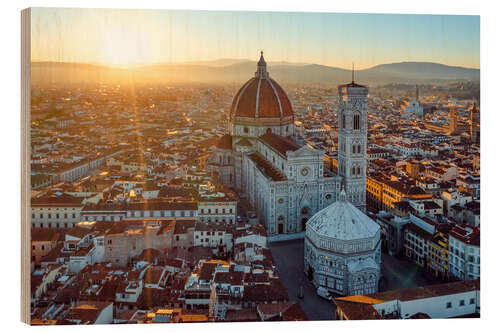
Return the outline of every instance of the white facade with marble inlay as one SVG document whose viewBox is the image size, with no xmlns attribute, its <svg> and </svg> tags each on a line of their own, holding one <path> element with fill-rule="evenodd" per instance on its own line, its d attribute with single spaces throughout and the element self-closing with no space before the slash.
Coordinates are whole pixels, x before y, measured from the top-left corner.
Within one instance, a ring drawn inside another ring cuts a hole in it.
<svg viewBox="0 0 500 333">
<path fill-rule="evenodd" d="M 348 192 L 348 200 L 352 200 L 359 208 L 364 209 L 365 203 L 366 138 L 367 98 L 368 88 L 352 83 L 357 86 L 343 90 L 339 87 L 341 109 L 339 110 L 351 127 L 354 114 L 360 115 L 356 120 L 357 130 L 339 129 L 339 139 L 348 144 L 360 145 L 353 155 L 339 154 L 339 158 L 346 165 L 359 168 L 354 176 L 344 173 L 335 174 L 324 167 L 324 151 L 298 145 L 295 140 L 294 117 L 292 106 L 284 90 L 269 75 L 262 54 L 254 77 L 242 86 L 233 99 L 231 107 L 229 135 L 224 138 L 225 144 L 220 144 L 214 153 L 207 159 L 206 169 L 219 174 L 219 178 L 226 185 L 233 188 L 249 200 L 261 223 L 265 225 L 271 241 L 304 236 L 307 220 L 317 212 L 338 200 L 342 182 Z"/>
<path fill-rule="evenodd" d="M 346 200 L 346 194 L 342 190 L 339 200 L 331 205 L 315 214 L 307 223 L 304 248 L 304 272 L 316 287 L 324 287 L 335 294 L 346 295 L 370 294 L 378 291 L 378 284 L 380 276 L 381 251 L 380 232 L 380 226 L 356 207 Z"/>
</svg>

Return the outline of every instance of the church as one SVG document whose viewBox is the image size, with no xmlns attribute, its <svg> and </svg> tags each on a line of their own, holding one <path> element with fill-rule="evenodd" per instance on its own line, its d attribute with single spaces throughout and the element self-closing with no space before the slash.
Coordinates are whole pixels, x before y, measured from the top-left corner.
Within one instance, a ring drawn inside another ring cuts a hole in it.
<svg viewBox="0 0 500 333">
<path fill-rule="evenodd" d="M 418 86 L 416 86 L 415 91 L 415 97 L 413 100 L 403 103 L 402 106 L 403 111 L 407 113 L 414 114 L 419 117 L 423 117 L 424 113 L 424 108 L 422 104 L 420 104 L 419 99 L 419 93 Z"/>
<path fill-rule="evenodd" d="M 346 193 L 342 190 L 340 194 L 340 199 L 336 202 L 317 213 L 308 221 L 306 234 L 304 240 L 304 272 L 316 287 L 322 287 L 333 293 L 340 295 L 352 295 L 371 294 L 377 292 L 380 278 L 381 251 L 380 232 L 380 226 L 352 204 L 346 200 Z"/>
<path fill-rule="evenodd" d="M 316 213 L 339 200 L 342 186 L 345 191 L 344 197 L 362 212 L 366 210 L 366 191 L 367 98 L 368 88 L 353 81 L 338 87 L 339 101 L 338 118 L 338 175 L 323 167 L 324 151 L 315 149 L 307 145 L 299 145 L 295 139 L 294 113 L 292 105 L 284 89 L 269 75 L 262 51 L 255 74 L 238 91 L 231 102 L 229 133 L 221 138 L 214 151 L 208 158 L 205 165 L 207 171 L 217 173 L 221 182 L 237 191 L 250 202 L 258 216 L 261 223 L 265 225 L 270 242 L 274 241 L 304 237 L 307 221 Z"/>
</svg>

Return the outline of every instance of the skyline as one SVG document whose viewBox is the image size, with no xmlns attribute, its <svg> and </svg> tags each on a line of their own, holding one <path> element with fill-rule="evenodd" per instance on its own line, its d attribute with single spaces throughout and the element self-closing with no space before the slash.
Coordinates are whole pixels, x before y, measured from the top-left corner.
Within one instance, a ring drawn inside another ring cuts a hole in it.
<svg viewBox="0 0 500 333">
<path fill-rule="evenodd" d="M 381 64 L 398 62 L 415 61 L 435 62 L 447 65 L 479 69 L 479 16 L 439 15 L 361 14 L 273 12 L 250 12 L 97 9 L 34 8 L 32 19 L 32 61 L 78 62 L 121 67 L 155 63 L 179 63 L 228 59 L 254 60 L 262 49 L 270 62 L 310 63 L 349 69 L 353 61 L 357 69 L 364 69 Z"/>
</svg>

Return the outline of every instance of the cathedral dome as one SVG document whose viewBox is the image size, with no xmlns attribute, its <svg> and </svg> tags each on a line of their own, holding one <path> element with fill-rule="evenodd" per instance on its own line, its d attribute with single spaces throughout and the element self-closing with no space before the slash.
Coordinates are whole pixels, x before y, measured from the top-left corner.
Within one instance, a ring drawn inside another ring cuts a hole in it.
<svg viewBox="0 0 500 333">
<path fill-rule="evenodd" d="M 320 211 L 311 217 L 307 223 L 307 231 L 312 234 L 321 239 L 333 239 L 342 242 L 347 242 L 366 239 L 375 238 L 380 229 L 379 225 L 367 216 L 360 210 L 351 203 L 345 199 L 345 193 L 343 189 L 339 200 Z"/>
<path fill-rule="evenodd" d="M 283 88 L 277 82 L 270 78 L 267 70 L 267 66 L 261 51 L 261 56 L 257 66 L 257 70 L 254 77 L 245 83 L 239 90 L 233 99 L 230 111 L 232 120 L 240 118 L 259 120 L 268 120 L 272 119 L 281 120 L 285 118 L 290 118 L 293 122 L 293 111 L 291 103 Z"/>
</svg>

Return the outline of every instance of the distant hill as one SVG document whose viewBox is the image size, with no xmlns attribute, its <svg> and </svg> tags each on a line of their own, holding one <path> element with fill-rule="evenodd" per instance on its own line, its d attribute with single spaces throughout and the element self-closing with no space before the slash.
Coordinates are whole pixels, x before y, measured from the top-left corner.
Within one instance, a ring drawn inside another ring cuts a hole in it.
<svg viewBox="0 0 500 333">
<path fill-rule="evenodd" d="M 427 62 L 401 62 L 399 63 L 395 63 L 379 65 L 366 70 L 369 75 L 389 75 L 403 79 L 409 77 L 417 79 L 433 79 L 454 80 L 458 79 L 479 80 L 480 71 L 477 69 L 453 66 L 449 66 L 437 63 Z"/>
<path fill-rule="evenodd" d="M 32 62 L 32 84 L 57 83 L 92 83 L 96 82 L 123 83 L 132 81 L 142 83 L 178 82 L 209 83 L 225 83 L 229 82 L 242 83 L 248 80 L 256 70 L 256 61 L 245 60 L 222 59 L 210 61 L 183 63 L 170 63 L 149 65 L 132 69 L 114 68 L 90 64 L 46 62 Z M 428 62 L 402 62 L 378 65 L 368 69 L 355 71 L 356 81 L 368 84 L 403 83 L 432 83 L 453 80 L 479 81 L 480 75 L 480 70 Z M 273 78 L 282 83 L 331 84 L 345 83 L 351 81 L 351 70 L 322 65 L 279 62 L 269 62 L 268 70 Z"/>
</svg>

